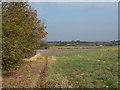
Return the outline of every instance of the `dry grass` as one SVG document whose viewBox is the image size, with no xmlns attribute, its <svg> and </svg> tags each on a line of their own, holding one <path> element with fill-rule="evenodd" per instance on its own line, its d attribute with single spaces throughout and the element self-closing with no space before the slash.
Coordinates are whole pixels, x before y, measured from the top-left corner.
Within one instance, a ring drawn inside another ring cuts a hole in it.
<svg viewBox="0 0 120 90">
<path fill-rule="evenodd" d="M 17 70 L 12 72 L 14 73 L 10 76 L 7 76 L 3 77 L 3 87 L 6 88 L 33 88 L 36 84 L 40 75 L 41 70 L 44 64 L 44 57 L 39 54 L 37 55 L 36 55 L 29 59 L 25 59 L 25 61 L 24 65 Z"/>
</svg>

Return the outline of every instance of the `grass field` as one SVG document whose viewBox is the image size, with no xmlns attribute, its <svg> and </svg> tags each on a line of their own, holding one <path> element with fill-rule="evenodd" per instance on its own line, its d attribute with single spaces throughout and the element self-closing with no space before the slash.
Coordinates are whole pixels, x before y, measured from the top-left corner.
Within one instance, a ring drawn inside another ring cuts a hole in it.
<svg viewBox="0 0 120 90">
<path fill-rule="evenodd" d="M 41 51 L 43 52 L 41 56 L 41 54 L 38 54 L 34 56 L 29 59 L 24 59 L 24 63 L 22 66 L 15 70 L 13 70 L 11 74 L 3 77 L 2 81 L 3 83 L 2 84 L 4 88 L 35 88 L 38 84 L 42 88 L 46 87 L 47 88 L 94 88 L 117 88 L 118 86 L 118 48 L 117 46 L 113 47 L 91 47 L 86 46 L 82 47 L 53 47 L 50 49 Z M 48 61 L 48 63 L 46 66 L 46 60 Z M 37 50 L 40 51 L 42 50 Z M 47 65 L 46 69 L 45 68 Z M 46 73 L 41 73 L 44 72 Z M 42 75 L 43 77 L 40 76 Z"/>
<path fill-rule="evenodd" d="M 118 86 L 118 47 L 108 47 L 110 48 L 105 48 L 93 50 L 84 51 L 78 52 L 74 52 L 65 54 L 61 54 L 52 56 L 49 56 L 48 70 L 47 71 L 45 74 L 44 82 L 42 83 L 42 87 L 48 87 L 55 88 L 53 87 L 70 88 L 117 88 Z"/>
</svg>

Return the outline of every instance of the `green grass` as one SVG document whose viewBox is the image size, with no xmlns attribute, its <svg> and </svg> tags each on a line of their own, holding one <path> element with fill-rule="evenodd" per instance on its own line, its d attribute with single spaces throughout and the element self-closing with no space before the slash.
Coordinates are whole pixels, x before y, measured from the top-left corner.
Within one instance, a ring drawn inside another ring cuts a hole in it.
<svg viewBox="0 0 120 90">
<path fill-rule="evenodd" d="M 107 48 L 95 50 L 84 51 L 72 53 L 66 54 L 55 55 L 54 58 L 56 58 L 56 60 L 49 60 L 49 66 L 48 70 L 44 79 L 44 82 L 42 87 L 47 87 L 70 88 L 117 88 L 118 86 L 118 48 L 116 47 L 111 47 Z"/>
</svg>

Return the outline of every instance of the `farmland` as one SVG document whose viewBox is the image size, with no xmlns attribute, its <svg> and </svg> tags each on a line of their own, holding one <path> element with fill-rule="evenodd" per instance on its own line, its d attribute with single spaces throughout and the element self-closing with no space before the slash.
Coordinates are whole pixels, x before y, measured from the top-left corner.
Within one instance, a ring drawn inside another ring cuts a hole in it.
<svg viewBox="0 0 120 90">
<path fill-rule="evenodd" d="M 93 46 L 70 46 L 58 47 L 54 46 L 50 48 L 45 50 L 36 50 L 38 54 L 29 59 L 25 59 L 24 66 L 25 67 L 17 68 L 19 69 L 14 71 L 14 75 L 7 76 L 3 78 L 3 87 L 10 88 L 10 87 L 19 88 L 30 88 L 28 87 L 35 88 L 33 87 L 42 88 L 117 88 L 118 86 L 118 47 L 116 46 L 107 47 Z M 47 63 L 46 65 L 46 61 L 47 59 Z"/>
<path fill-rule="evenodd" d="M 63 54 L 61 53 L 65 54 L 64 53 L 76 52 L 90 50 L 103 48 L 107 48 L 103 46 L 52 46 L 48 49 L 40 49 L 34 50 L 37 52 L 35 53 L 40 53 L 44 55 L 52 55 Z"/>
<path fill-rule="evenodd" d="M 75 52 L 64 54 L 62 54 L 51 56 L 51 60 L 49 60 L 49 66 L 48 70 L 45 75 L 44 82 L 42 87 L 46 87 L 67 88 L 117 88 L 118 86 L 118 56 L 117 47 L 108 47 L 110 48 L 105 48 L 94 50 L 83 51 L 79 52 Z"/>
</svg>

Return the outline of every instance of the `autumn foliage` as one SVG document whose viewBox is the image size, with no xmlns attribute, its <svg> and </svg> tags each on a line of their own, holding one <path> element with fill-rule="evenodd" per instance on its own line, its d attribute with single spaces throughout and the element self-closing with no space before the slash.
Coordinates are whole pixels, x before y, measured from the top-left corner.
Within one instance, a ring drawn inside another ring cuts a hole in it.
<svg viewBox="0 0 120 90">
<path fill-rule="evenodd" d="M 13 65 L 18 63 L 25 55 L 32 52 L 36 47 L 40 46 L 41 39 L 45 37 L 46 37 L 47 33 L 45 30 L 46 27 L 42 21 L 37 18 L 37 10 L 33 9 L 28 3 L 24 2 L 3 2 L 2 5 L 2 63 L 3 69 L 7 69 Z"/>
</svg>

